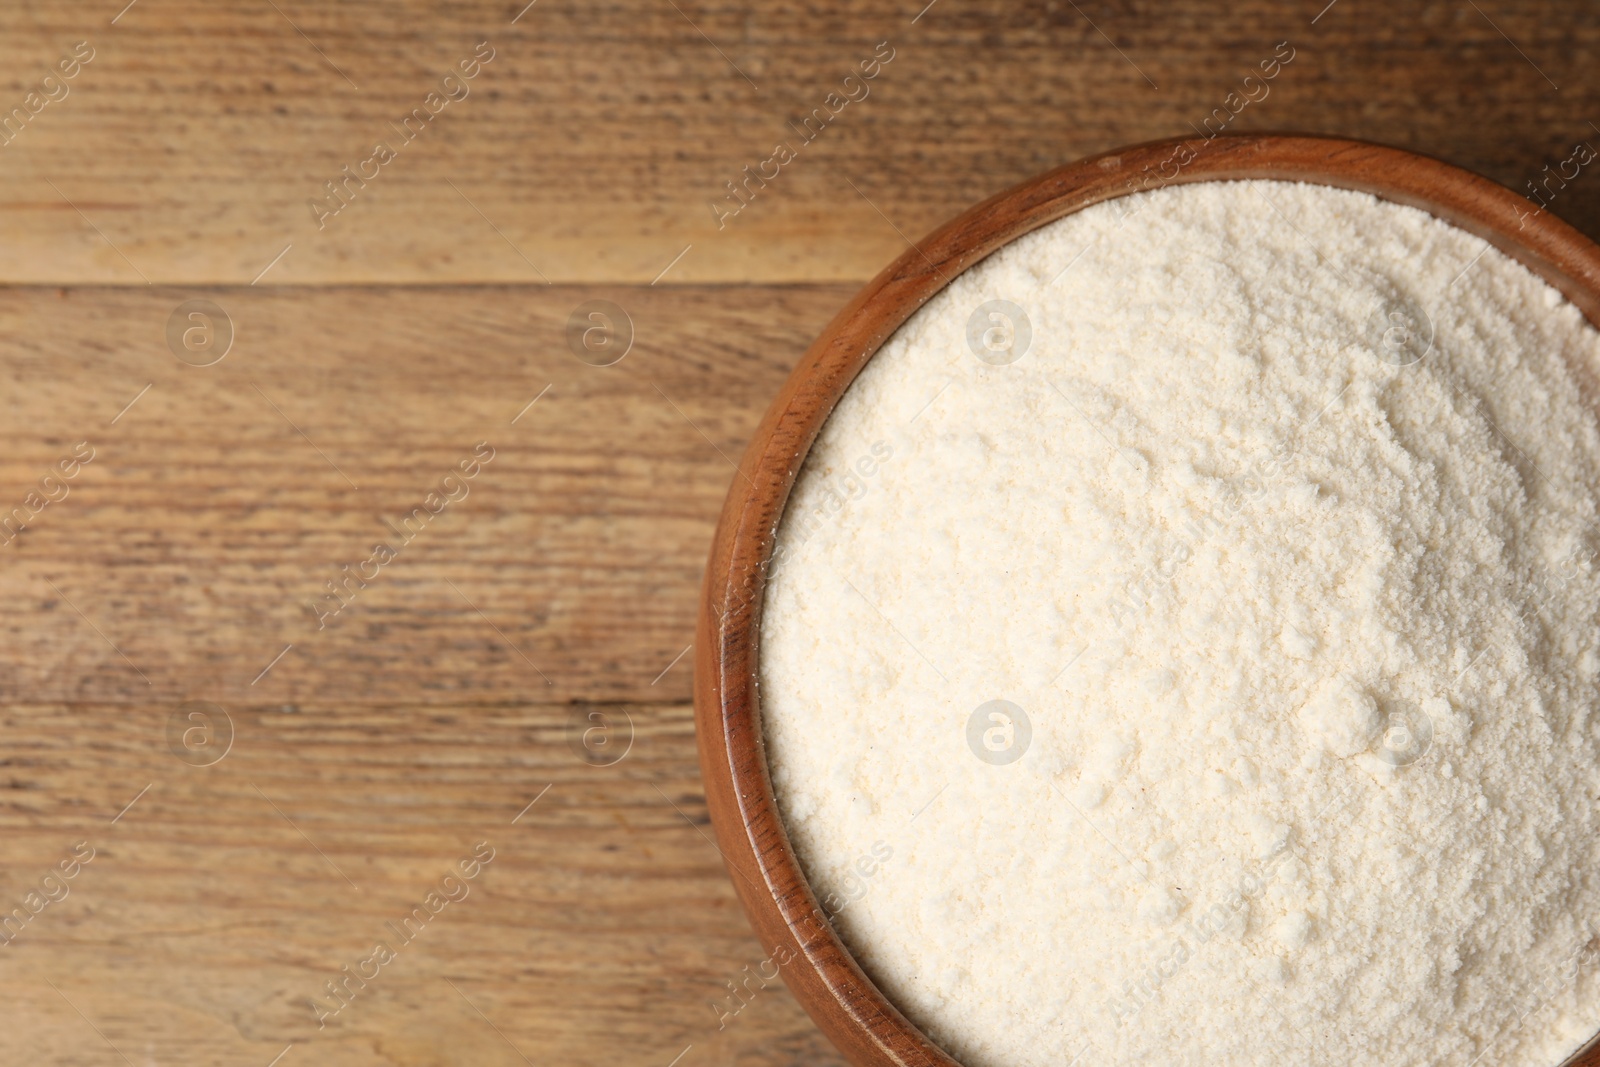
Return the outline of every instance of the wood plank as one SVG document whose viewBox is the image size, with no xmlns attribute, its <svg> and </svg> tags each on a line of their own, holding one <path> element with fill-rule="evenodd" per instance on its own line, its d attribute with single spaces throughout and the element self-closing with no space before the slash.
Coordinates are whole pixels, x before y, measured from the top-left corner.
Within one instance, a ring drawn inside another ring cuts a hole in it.
<svg viewBox="0 0 1600 1067">
<path fill-rule="evenodd" d="M 1600 81 L 1586 75 L 1600 46 L 1600 8 L 1541 0 L 1470 6 L 1446 0 L 1374 10 L 1354 0 L 1223 4 L 939 2 L 878 0 L 765 6 L 620 0 L 592 6 L 567 0 L 379 3 L 213 5 L 191 0 L 142 0 L 118 15 L 121 2 L 73 2 L 0 10 L 0 109 L 15 108 L 77 41 L 88 41 L 95 57 L 1 149 L 0 282 L 246 284 L 271 265 L 261 284 L 332 282 L 648 282 L 671 264 L 670 281 L 719 282 L 864 280 L 919 236 L 972 203 L 1052 166 L 1140 140 L 1191 133 L 1282 40 L 1295 52 L 1264 100 L 1244 108 L 1230 128 L 1309 130 L 1377 140 L 1442 156 L 1519 189 L 1596 134 Z M 895 50 L 892 62 L 808 144 L 791 129 L 882 43 Z M 483 40 L 495 57 L 407 143 L 394 129 Z M 382 140 L 396 151 L 335 215 L 319 220 L 307 203 Z M 784 142 L 797 156 L 720 228 L 710 205 Z M 1587 171 L 1550 206 L 1592 235 L 1600 234 L 1600 204 Z"/>
<path fill-rule="evenodd" d="M 793 361 L 848 293 L 841 287 L 590 290 L 542 287 L 398 289 L 236 289 L 205 292 L 235 324 L 234 348 L 215 366 L 193 367 L 169 353 L 163 331 L 174 308 L 196 292 L 114 288 L 0 290 L 6 388 L 0 396 L 0 519 L 26 503 L 52 465 L 85 441 L 95 455 L 6 547 L 0 589 L 13 609 L 0 617 L 0 701 L 171 704 L 197 698 L 224 704 L 526 702 L 689 699 L 688 660 L 667 669 L 692 640 L 694 604 L 713 523 L 743 441 Z M 567 349 L 566 322 L 578 304 L 603 295 L 628 308 L 635 328 L 634 348 L 615 367 L 588 366 Z M 466 497 L 403 524 L 484 440 L 494 457 L 451 490 Z M 385 566 L 372 562 L 380 542 L 396 554 Z M 363 589 L 345 567 L 372 577 Z"/>
<path fill-rule="evenodd" d="M 0 553 L 0 588 L 14 607 L 0 624 L 1 885 L 8 912 L 81 840 L 99 851 L 72 886 L 0 953 L 0 984 L 20 1010 L 0 1038 L 0 1060 L 51 1064 L 121 1063 L 76 1010 L 137 1062 L 267 1062 L 292 1043 L 326 1063 L 520 1063 L 510 1043 L 545 1062 L 666 1062 L 693 1043 L 696 1062 L 840 1062 L 780 985 L 766 986 L 722 1029 L 709 1003 L 767 956 L 744 922 L 709 834 L 694 755 L 686 656 L 705 547 L 742 439 L 808 340 L 848 294 L 844 287 L 623 289 L 541 287 L 162 289 L 0 289 L 0 501 L 22 506 L 58 460 L 89 440 L 95 455 Z M 323 1030 L 308 1002 L 482 838 L 502 850 L 475 893 Z M 388 530 L 483 439 L 496 453 L 453 502 L 320 632 L 304 602 Z M 568 349 L 567 319 L 579 304 L 603 296 L 627 308 L 635 345 L 614 367 L 588 366 Z M 164 336 L 173 308 L 196 297 L 216 301 L 234 326 L 233 348 L 212 367 L 179 362 Z M 169 722 L 189 700 L 219 704 L 233 722 L 233 745 L 215 766 L 191 767 L 170 751 Z M 590 766 L 580 743 L 591 711 L 607 716 L 628 756 L 616 766 Z M 289 641 L 297 646 L 263 678 L 254 678 Z"/>
<path fill-rule="evenodd" d="M 841 287 L 580 290 L 544 287 L 162 289 L 0 289 L 0 501 L 21 506 L 58 460 L 89 440 L 95 455 L 0 553 L 0 588 L 10 605 L 0 638 L 0 902 L 6 915 L 82 840 L 97 851 L 61 899 L 0 948 L 0 985 L 16 1008 L 0 1035 L 0 1061 L 48 1064 L 268 1062 L 282 1051 L 330 1064 L 520 1063 L 666 1063 L 692 1043 L 696 1062 L 840 1063 L 780 984 L 764 987 L 722 1028 L 709 1004 L 767 956 L 741 915 L 707 828 L 693 745 L 687 646 L 706 543 L 743 438 L 799 351 L 848 293 Z M 308 1003 L 482 839 L 499 851 L 481 881 L 323 1029 Z M 496 455 L 322 632 L 304 602 L 397 521 L 484 439 Z M 603 296 L 627 308 L 637 337 L 616 366 L 590 367 L 568 349 L 566 321 L 577 304 Z M 208 368 L 178 361 L 164 336 L 173 308 L 199 296 L 223 306 L 236 334 L 231 351 Z M 172 752 L 171 721 L 190 700 L 220 705 L 233 727 L 232 745 L 214 766 L 191 766 Z M 622 762 L 593 766 L 581 738 L 602 714 Z M 289 641 L 297 647 L 251 683 Z"/>
<path fill-rule="evenodd" d="M 0 912 L 11 913 L 79 840 L 97 850 L 61 899 L 0 948 L 0 986 L 19 1009 L 0 1035 L 3 1062 L 122 1063 L 93 1027 L 135 1062 L 257 1062 L 284 1051 L 330 1064 L 511 1064 L 521 1052 L 546 1063 L 666 1062 L 692 1044 L 695 1062 L 840 1062 L 780 984 L 763 988 L 720 1030 L 709 1001 L 763 960 L 709 837 L 694 755 L 686 656 L 704 552 L 741 440 L 800 351 L 848 293 L 842 286 L 604 290 L 517 286 L 174 291 L 113 288 L 0 289 L 0 502 L 24 505 L 57 461 L 89 441 L 95 455 L 2 551 L 0 749 Z M 480 839 L 499 851 L 480 882 L 324 1028 L 307 1001 L 370 949 Z M 568 349 L 565 322 L 579 303 L 604 296 L 628 309 L 635 345 L 616 366 L 588 366 Z M 173 307 L 199 297 L 217 302 L 234 326 L 232 350 L 211 367 L 178 362 L 164 336 Z M 235 731 L 224 759 L 193 767 L 171 751 L 170 723 L 189 700 L 221 705 Z M 381 521 L 399 519 L 481 440 L 495 451 L 461 498 L 402 546 Z M 303 603 L 379 538 L 401 553 L 321 631 Z M 633 742 L 621 764 L 592 766 L 580 739 L 593 711 Z M 253 681 L 290 640 L 297 648 Z"/>
<path fill-rule="evenodd" d="M 190 766 L 166 750 L 166 708 L 113 705 L 6 705 L 0 711 L 7 743 L 0 820 L 6 872 L 0 904 L 8 914 L 82 841 L 91 857 L 0 949 L 0 989 L 10 1006 L 0 1037 L 0 1059 L 29 1064 L 267 1063 L 292 1045 L 283 1064 L 524 1064 L 666 1064 L 691 1044 L 695 1063 L 841 1063 L 780 985 L 753 986 L 738 1014 L 720 1018 L 710 1003 L 767 955 L 749 931 L 709 837 L 686 704 L 605 706 L 603 712 L 635 724 L 632 750 L 613 766 L 589 766 L 566 746 L 570 708 L 548 704 L 487 707 L 309 703 L 295 708 L 232 708 L 233 749 L 210 767 Z M 379 940 L 395 955 L 338 1010 L 325 985 L 370 956 Z M 392 930 L 455 870 L 443 902 L 406 944 Z M 494 856 L 471 880 L 459 879 L 458 861 L 472 857 L 484 841 Z"/>
</svg>

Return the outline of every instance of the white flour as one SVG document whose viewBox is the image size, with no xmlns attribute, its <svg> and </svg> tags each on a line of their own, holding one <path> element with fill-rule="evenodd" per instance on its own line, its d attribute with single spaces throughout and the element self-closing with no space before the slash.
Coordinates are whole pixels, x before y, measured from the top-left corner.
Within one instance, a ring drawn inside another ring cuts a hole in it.
<svg viewBox="0 0 1600 1067">
<path fill-rule="evenodd" d="M 819 897 L 838 892 L 854 859 L 881 840 L 896 858 L 836 920 L 844 939 L 888 996 L 968 1067 L 1149 1062 L 1277 1067 L 1285 1063 L 1553 1065 L 1600 1026 L 1600 781 L 1594 710 L 1600 669 L 1600 434 L 1593 409 L 1600 337 L 1555 290 L 1476 238 L 1413 209 L 1319 186 L 1244 181 L 1175 187 L 1091 208 L 1016 241 L 955 280 L 896 333 L 843 398 L 807 459 L 779 534 L 786 551 L 767 591 L 760 674 L 768 755 L 785 822 Z M 1020 304 L 1032 330 L 983 314 L 968 345 L 969 318 L 991 299 Z M 871 476 L 845 477 L 861 456 L 878 456 Z"/>
</svg>

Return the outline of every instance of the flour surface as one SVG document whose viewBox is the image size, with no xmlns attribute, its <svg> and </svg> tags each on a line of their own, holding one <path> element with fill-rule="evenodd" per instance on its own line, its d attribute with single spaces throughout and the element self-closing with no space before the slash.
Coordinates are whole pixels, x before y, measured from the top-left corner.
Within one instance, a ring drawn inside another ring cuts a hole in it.
<svg viewBox="0 0 1600 1067">
<path fill-rule="evenodd" d="M 1600 1027 L 1600 692 L 1600 434 L 1595 415 L 1600 337 L 1556 291 L 1479 239 L 1418 211 L 1351 192 L 1275 181 L 1176 186 L 1093 207 L 1014 242 L 957 278 L 906 323 L 849 388 L 806 460 L 783 521 L 762 623 L 760 677 L 768 757 L 783 816 L 812 884 L 863 967 L 907 1015 L 969 1067 L 1146 1063 L 1278 1067 L 1285 1063 L 1551 1067 Z M 893 858 L 860 873 L 875 845 Z"/>
</svg>

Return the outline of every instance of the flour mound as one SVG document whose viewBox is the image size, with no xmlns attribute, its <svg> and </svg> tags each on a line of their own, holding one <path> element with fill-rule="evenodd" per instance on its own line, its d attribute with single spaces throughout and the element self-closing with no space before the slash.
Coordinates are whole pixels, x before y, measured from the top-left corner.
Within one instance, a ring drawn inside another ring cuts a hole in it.
<svg viewBox="0 0 1600 1067">
<path fill-rule="evenodd" d="M 1600 1028 L 1600 722 L 1593 720 L 1600 669 L 1600 432 L 1595 413 L 1600 337 L 1556 291 L 1481 240 L 1419 211 L 1357 193 L 1276 181 L 1177 186 L 1094 206 L 1015 241 L 954 280 L 895 333 L 842 399 L 806 460 L 783 521 L 762 624 L 760 678 L 768 756 L 782 814 L 806 871 L 848 945 L 889 998 L 968 1067 L 1130 1063 L 1280 1067 L 1284 1062 L 1551 1067 Z M 855 864 L 877 844 L 893 854 L 864 879 Z"/>
</svg>

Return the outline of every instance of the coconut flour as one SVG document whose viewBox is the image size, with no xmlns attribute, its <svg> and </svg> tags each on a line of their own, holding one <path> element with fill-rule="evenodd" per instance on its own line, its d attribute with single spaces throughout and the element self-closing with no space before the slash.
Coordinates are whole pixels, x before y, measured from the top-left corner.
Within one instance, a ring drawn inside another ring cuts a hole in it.
<svg viewBox="0 0 1600 1067">
<path fill-rule="evenodd" d="M 1282 1066 L 1284 1062 L 1551 1067 L 1600 1028 L 1600 718 L 1594 718 L 1600 669 L 1600 437 L 1595 412 L 1600 336 L 1559 293 L 1481 240 L 1419 211 L 1351 192 L 1291 183 L 1229 182 L 1172 187 L 1094 206 L 1015 241 L 952 281 L 883 346 L 829 417 L 799 476 L 782 525 L 762 623 L 760 680 L 771 773 L 787 828 L 818 897 L 843 895 L 854 859 L 883 841 L 895 856 L 834 919 L 844 940 L 889 999 L 968 1067 L 1134 1063 Z"/>
</svg>

